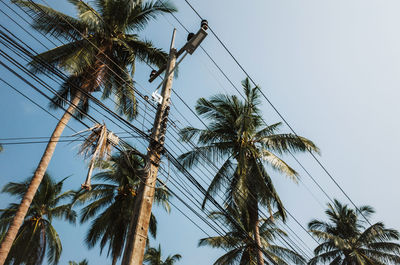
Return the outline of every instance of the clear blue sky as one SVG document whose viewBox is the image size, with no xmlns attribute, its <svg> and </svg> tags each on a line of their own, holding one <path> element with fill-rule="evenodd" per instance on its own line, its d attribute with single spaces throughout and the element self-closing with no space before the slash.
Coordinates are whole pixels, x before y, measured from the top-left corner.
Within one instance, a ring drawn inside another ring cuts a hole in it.
<svg viewBox="0 0 400 265">
<path fill-rule="evenodd" d="M 238 1 L 219 0 L 215 1 L 191 1 L 217 33 L 299 134 L 312 139 L 322 150 L 321 160 L 357 205 L 369 204 L 378 211 L 373 220 L 382 220 L 390 227 L 399 229 L 400 215 L 396 207 L 399 198 L 398 185 L 398 174 L 400 138 L 399 104 L 400 64 L 400 40 L 398 28 L 400 24 L 400 2 L 393 0 L 382 1 L 364 0 L 344 0 L 330 1 L 304 0 L 272 1 L 268 0 Z M 158 238 L 152 244 L 161 243 L 165 254 L 180 253 L 184 257 L 179 264 L 187 265 L 200 264 L 211 264 L 221 252 L 203 247 L 197 249 L 197 241 L 205 235 L 193 225 L 174 208 L 169 216 L 156 208 L 159 226 Z M 0 138 L 40 136 L 49 136 L 56 123 L 54 119 L 1 83 L 0 88 Z M 218 72 L 202 52 L 198 51 L 195 55 L 186 57 L 180 68 L 179 77 L 174 84 L 174 88 L 192 108 L 197 98 L 222 92 L 234 93 L 233 88 Z M 326 204 L 326 199 L 293 160 L 288 156 L 287 161 L 299 171 L 306 186 L 318 200 L 314 199 L 304 186 L 293 184 L 283 176 L 273 173 L 273 179 L 287 207 L 304 226 L 313 218 L 323 216 L 323 209 L 319 203 Z M 0 156 L 0 185 L 13 181 L 19 181 L 29 176 L 35 168 L 44 149 L 45 145 L 16 145 L 5 146 L 5 150 Z M 64 249 L 60 264 L 66 264 L 68 260 L 88 259 L 90 264 L 111 264 L 105 253 L 99 256 L 99 248 L 88 250 L 82 242 L 87 226 L 74 226 L 60 222 L 54 222 L 62 240 Z M 85 163 L 77 154 L 77 144 L 59 143 L 49 169 L 50 173 L 59 179 L 71 175 L 66 184 L 66 188 L 77 188 L 83 182 L 86 172 Z M 154 41 L 155 45 L 168 49 L 172 27 L 170 22 L 178 28 L 177 47 L 183 46 L 186 34 L 169 15 L 151 24 L 141 36 Z M 209 36 L 203 45 L 238 87 L 245 76 L 213 37 Z M 307 155 L 300 155 L 299 159 L 330 195 L 346 202 L 344 197 L 312 159 Z M 180 12 L 176 14 L 190 30 L 196 31 L 200 21 L 182 0 L 175 0 Z M 46 100 L 0 67 L 0 76 L 9 81 L 42 105 L 47 106 Z M 9 28 L 39 51 L 45 50 L 15 26 L 5 17 L 0 14 L 0 24 Z M 150 70 L 144 65 L 137 65 L 136 80 L 151 94 L 157 84 L 149 85 L 146 80 Z M 263 113 L 268 123 L 277 122 L 279 118 L 267 103 L 263 100 Z M 66 1 L 49 1 L 51 6 L 70 14 L 74 12 Z M 174 97 L 173 100 L 191 123 L 200 126 L 198 121 Z M 291 221 L 290 225 L 311 248 L 316 247 L 303 231 Z M 4 207 L 14 199 L 0 194 L 0 209 Z M 71 126 L 79 130 L 83 128 L 78 122 L 71 122 Z M 0 9 L 10 14 L 9 10 L 0 3 Z M 66 129 L 63 135 L 72 135 L 71 131 Z M 179 126 L 185 125 L 185 120 L 179 120 Z M 134 125 L 141 126 L 141 121 L 135 121 Z M 174 109 L 172 114 L 179 117 Z M 186 213 L 185 207 L 178 204 Z M 20 23 L 25 23 L 15 16 Z"/>
</svg>

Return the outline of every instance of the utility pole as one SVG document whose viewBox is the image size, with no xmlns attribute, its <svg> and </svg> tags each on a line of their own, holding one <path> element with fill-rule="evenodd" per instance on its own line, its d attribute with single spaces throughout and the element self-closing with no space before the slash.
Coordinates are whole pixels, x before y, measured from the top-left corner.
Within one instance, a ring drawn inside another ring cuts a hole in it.
<svg viewBox="0 0 400 265">
<path fill-rule="evenodd" d="M 161 94 L 162 100 L 157 110 L 147 154 L 147 163 L 149 163 L 147 175 L 143 180 L 144 183 L 140 186 L 136 196 L 136 200 L 134 209 L 135 213 L 132 224 L 132 231 L 134 234 L 133 241 L 126 244 L 126 249 L 131 243 L 132 251 L 130 253 L 126 252 L 122 261 L 123 265 L 133 264 L 141 265 L 143 262 L 143 258 L 146 245 L 149 224 L 154 196 L 157 177 L 160 161 L 161 163 L 161 153 L 164 144 L 166 128 L 169 111 L 170 97 L 174 73 L 173 70 L 175 66 L 177 52 L 174 45 L 176 30 L 174 29 L 173 35 L 171 43 L 169 57 L 166 69 L 165 81 L 164 81 Z"/>
<path fill-rule="evenodd" d="M 176 29 L 174 29 L 170 47 L 169 58 L 166 66 L 161 68 L 158 72 L 153 72 L 149 81 L 152 81 L 165 70 L 166 71 L 164 80 L 162 84 L 161 99 L 157 109 L 147 153 L 146 160 L 145 176 L 137 192 L 134 208 L 135 215 L 131 221 L 124 253 L 121 265 L 142 265 L 147 241 L 148 231 L 155 191 L 158 171 L 164 146 L 165 136 L 170 108 L 170 101 L 171 91 L 177 57 L 186 51 L 177 65 L 180 63 L 187 53 L 192 54 L 206 36 L 207 21 L 203 20 L 201 28 L 197 34 L 189 34 L 188 41 L 184 47 L 178 51 L 174 47 Z"/>
</svg>

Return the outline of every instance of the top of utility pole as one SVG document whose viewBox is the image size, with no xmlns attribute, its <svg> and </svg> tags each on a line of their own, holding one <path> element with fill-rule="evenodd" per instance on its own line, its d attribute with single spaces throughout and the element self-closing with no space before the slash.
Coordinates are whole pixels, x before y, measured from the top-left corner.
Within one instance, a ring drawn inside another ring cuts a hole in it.
<svg viewBox="0 0 400 265">
<path fill-rule="evenodd" d="M 201 43 L 207 36 L 208 35 L 206 31 L 208 28 L 208 24 L 207 20 L 202 20 L 200 28 L 196 34 L 192 33 L 189 33 L 188 36 L 187 42 L 176 54 L 177 59 L 180 55 L 186 51 L 187 53 L 192 54 L 199 47 Z M 153 70 L 150 76 L 149 82 L 153 81 L 166 69 L 166 65 L 162 67 L 157 71 Z M 174 46 L 176 30 L 175 27 L 173 31 L 173 36 L 171 42 L 171 50 Z"/>
<path fill-rule="evenodd" d="M 175 39 L 176 33 L 176 27 L 175 29 L 174 27 L 171 41 L 170 48 L 170 49 L 174 48 Z"/>
</svg>

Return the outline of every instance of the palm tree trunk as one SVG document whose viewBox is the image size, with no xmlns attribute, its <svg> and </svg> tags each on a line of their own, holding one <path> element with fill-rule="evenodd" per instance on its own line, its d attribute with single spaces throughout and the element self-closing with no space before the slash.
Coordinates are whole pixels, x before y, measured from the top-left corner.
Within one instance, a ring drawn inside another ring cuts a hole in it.
<svg viewBox="0 0 400 265">
<path fill-rule="evenodd" d="M 135 235 L 134 234 L 134 214 L 133 214 L 130 219 L 126 241 L 122 259 L 121 264 L 122 265 L 124 265 L 128 263 L 129 255 L 132 251 L 133 246 L 132 243 Z"/>
<path fill-rule="evenodd" d="M 116 265 L 117 264 L 118 256 L 115 254 L 112 259 L 112 265 Z"/>
<path fill-rule="evenodd" d="M 36 192 L 41 182 L 46 171 L 53 154 L 58 141 L 63 131 L 71 117 L 73 113 L 80 101 L 81 96 L 81 92 L 77 92 L 70 105 L 58 123 L 53 132 L 48 143 L 27 190 L 23 198 L 3 240 L 0 246 L 0 265 L 4 265 L 6 259 L 14 241 L 19 229 L 22 224 L 33 199 Z"/>
<path fill-rule="evenodd" d="M 256 244 L 257 262 L 258 265 L 264 265 L 264 259 L 262 251 L 262 247 L 259 229 L 259 222 L 258 207 L 258 203 L 257 198 L 252 198 L 250 203 L 253 205 L 249 208 L 249 217 L 250 225 L 252 228 L 254 232 L 254 239 Z"/>
</svg>

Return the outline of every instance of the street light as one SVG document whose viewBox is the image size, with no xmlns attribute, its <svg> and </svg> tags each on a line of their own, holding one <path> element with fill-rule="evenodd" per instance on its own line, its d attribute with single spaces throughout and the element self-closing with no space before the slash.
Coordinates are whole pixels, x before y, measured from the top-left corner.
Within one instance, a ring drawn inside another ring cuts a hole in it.
<svg viewBox="0 0 400 265">
<path fill-rule="evenodd" d="M 202 41 L 206 38 L 207 34 L 207 33 L 203 27 L 201 27 L 197 33 L 192 37 L 189 39 L 189 36 L 188 38 L 189 40 L 181 50 L 179 51 L 177 55 L 180 55 L 180 53 L 182 50 L 183 49 L 190 54 L 194 54 L 193 53 L 200 45 Z M 189 35 L 190 37 L 190 34 Z"/>
<path fill-rule="evenodd" d="M 199 47 L 202 42 L 207 36 L 208 35 L 206 31 L 208 28 L 208 24 L 207 20 L 202 20 L 201 22 L 201 26 L 199 30 L 196 34 L 190 33 L 189 33 L 187 38 L 187 42 L 176 54 L 176 59 L 186 51 L 187 53 L 192 54 Z M 156 72 L 153 70 L 150 76 L 149 82 L 153 81 L 166 69 L 166 65 L 164 65 Z M 183 60 L 180 60 L 175 67 L 179 65 L 179 63 Z"/>
</svg>

